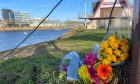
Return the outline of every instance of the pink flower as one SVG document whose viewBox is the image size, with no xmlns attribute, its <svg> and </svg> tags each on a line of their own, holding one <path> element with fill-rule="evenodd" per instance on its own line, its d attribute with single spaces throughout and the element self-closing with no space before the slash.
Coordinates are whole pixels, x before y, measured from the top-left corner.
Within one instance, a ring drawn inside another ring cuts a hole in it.
<svg viewBox="0 0 140 84">
<path fill-rule="evenodd" d="M 94 84 L 100 84 L 100 79 L 97 75 L 96 76 L 97 72 L 91 65 L 88 69 L 88 73 L 89 72 L 91 77 L 94 81 Z"/>
<path fill-rule="evenodd" d="M 97 54 L 93 54 L 92 52 L 88 52 L 85 57 L 84 60 L 84 64 L 89 65 L 94 65 L 94 64 L 97 59 Z"/>
</svg>

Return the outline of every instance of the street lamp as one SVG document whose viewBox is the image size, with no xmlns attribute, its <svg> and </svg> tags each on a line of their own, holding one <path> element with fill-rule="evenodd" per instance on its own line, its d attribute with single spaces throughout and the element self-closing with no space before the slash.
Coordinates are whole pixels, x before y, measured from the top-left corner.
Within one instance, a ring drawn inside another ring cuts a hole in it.
<svg viewBox="0 0 140 84">
<path fill-rule="evenodd" d="M 85 30 L 87 28 L 87 24 L 86 17 L 87 16 L 86 13 L 86 0 L 84 0 L 84 11 L 85 23 Z"/>
</svg>

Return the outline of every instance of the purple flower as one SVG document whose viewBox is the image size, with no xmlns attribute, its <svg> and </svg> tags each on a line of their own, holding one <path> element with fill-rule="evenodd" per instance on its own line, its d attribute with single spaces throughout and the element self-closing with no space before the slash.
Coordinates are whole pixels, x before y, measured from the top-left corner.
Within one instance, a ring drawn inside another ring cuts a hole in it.
<svg viewBox="0 0 140 84">
<path fill-rule="evenodd" d="M 67 71 L 67 69 L 68 65 L 62 65 L 63 67 L 63 71 Z"/>
<path fill-rule="evenodd" d="M 97 54 L 93 54 L 92 52 L 88 52 L 85 57 L 84 60 L 84 64 L 89 65 L 93 65 L 97 59 Z"/>
<path fill-rule="evenodd" d="M 104 84 L 107 84 L 107 80 L 104 80 Z"/>
<path fill-rule="evenodd" d="M 97 72 L 91 65 L 88 69 L 88 71 L 92 79 L 95 80 L 94 84 L 100 84 L 100 79 L 97 75 Z"/>
<path fill-rule="evenodd" d="M 101 78 L 97 77 L 93 80 L 95 80 L 95 84 L 100 84 L 100 79 Z"/>
<path fill-rule="evenodd" d="M 88 71 L 92 79 L 93 79 L 97 77 L 96 74 L 97 73 L 95 69 L 91 66 L 88 68 Z"/>
</svg>

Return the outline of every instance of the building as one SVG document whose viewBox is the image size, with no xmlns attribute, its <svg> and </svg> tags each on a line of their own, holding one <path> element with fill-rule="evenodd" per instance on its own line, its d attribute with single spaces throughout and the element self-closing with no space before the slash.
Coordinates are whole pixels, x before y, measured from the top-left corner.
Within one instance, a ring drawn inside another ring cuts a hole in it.
<svg viewBox="0 0 140 84">
<path fill-rule="evenodd" d="M 85 18 L 90 20 L 90 21 L 87 26 L 88 29 L 94 29 L 102 27 L 107 27 L 108 23 L 108 22 L 112 8 L 115 1 L 116 0 L 98 0 L 98 1 L 93 3 L 92 5 L 94 6 L 92 7 L 93 9 L 92 17 L 85 16 L 87 17 L 83 18 L 84 20 Z M 132 17 L 132 9 L 128 2 L 128 0 L 117 0 L 117 2 L 113 11 L 112 16 L 113 17 L 112 20 L 112 24 L 114 25 L 119 23 L 120 25 L 119 21 L 120 23 L 120 20 L 124 22 L 121 23 L 128 23 L 128 20 L 127 22 L 128 18 L 127 20 L 117 19 L 118 18 L 129 17 L 127 18 L 131 17 Z M 122 24 L 122 26 L 124 26 L 127 24 Z"/>
<path fill-rule="evenodd" d="M 10 26 L 14 25 L 14 14 L 12 10 L 8 9 L 2 9 L 2 14 L 4 21 L 5 25 Z"/>
<path fill-rule="evenodd" d="M 44 19 L 42 18 L 32 18 L 31 21 L 30 27 L 35 27 Z M 45 27 L 43 28 L 47 27 L 51 26 L 51 25 L 48 20 L 45 20 L 42 24 L 41 23 L 39 27 Z"/>
<path fill-rule="evenodd" d="M 74 20 L 70 20 L 72 21 L 67 21 L 67 27 L 70 28 L 79 28 L 84 27 L 84 26 L 83 22 L 78 21 Z"/>
<path fill-rule="evenodd" d="M 14 16 L 15 26 L 19 27 L 28 26 L 30 25 L 30 13 L 26 12 L 14 12 Z"/>
<path fill-rule="evenodd" d="M 2 21 L 1 19 L 0 22 L 0 28 L 3 26 Z"/>
<path fill-rule="evenodd" d="M 31 21 L 30 26 L 32 27 L 36 27 L 42 20 L 42 18 L 32 18 Z"/>
<path fill-rule="evenodd" d="M 48 20 L 48 19 L 44 21 L 39 27 L 40 27 L 46 28 L 44 27 L 48 28 L 59 27 L 61 27 L 65 25 L 63 22 L 55 20 Z M 32 17 L 30 26 L 32 27 L 36 27 L 43 19 L 44 18 L 33 18 Z"/>
<path fill-rule="evenodd" d="M 13 11 L 9 9 L 2 9 L 2 13 L 3 19 L 5 23 L 5 25 L 10 27 L 14 26 L 18 27 L 29 26 L 30 22 L 30 13 L 26 12 L 19 12 Z"/>
</svg>

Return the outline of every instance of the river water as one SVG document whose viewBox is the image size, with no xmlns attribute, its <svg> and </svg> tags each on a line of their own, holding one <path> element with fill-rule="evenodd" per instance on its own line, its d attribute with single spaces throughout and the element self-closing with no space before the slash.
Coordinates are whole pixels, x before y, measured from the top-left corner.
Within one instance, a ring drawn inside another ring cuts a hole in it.
<svg viewBox="0 0 140 84">
<path fill-rule="evenodd" d="M 0 34 L 0 52 L 7 50 L 10 50 L 14 48 L 31 32 L 32 31 L 28 30 L 26 31 L 1 31 Z M 62 36 L 64 33 L 70 31 L 66 29 L 63 30 L 36 30 L 24 43 L 20 46 L 18 47 L 23 47 L 29 45 L 38 43 L 42 42 L 55 40 Z"/>
</svg>

